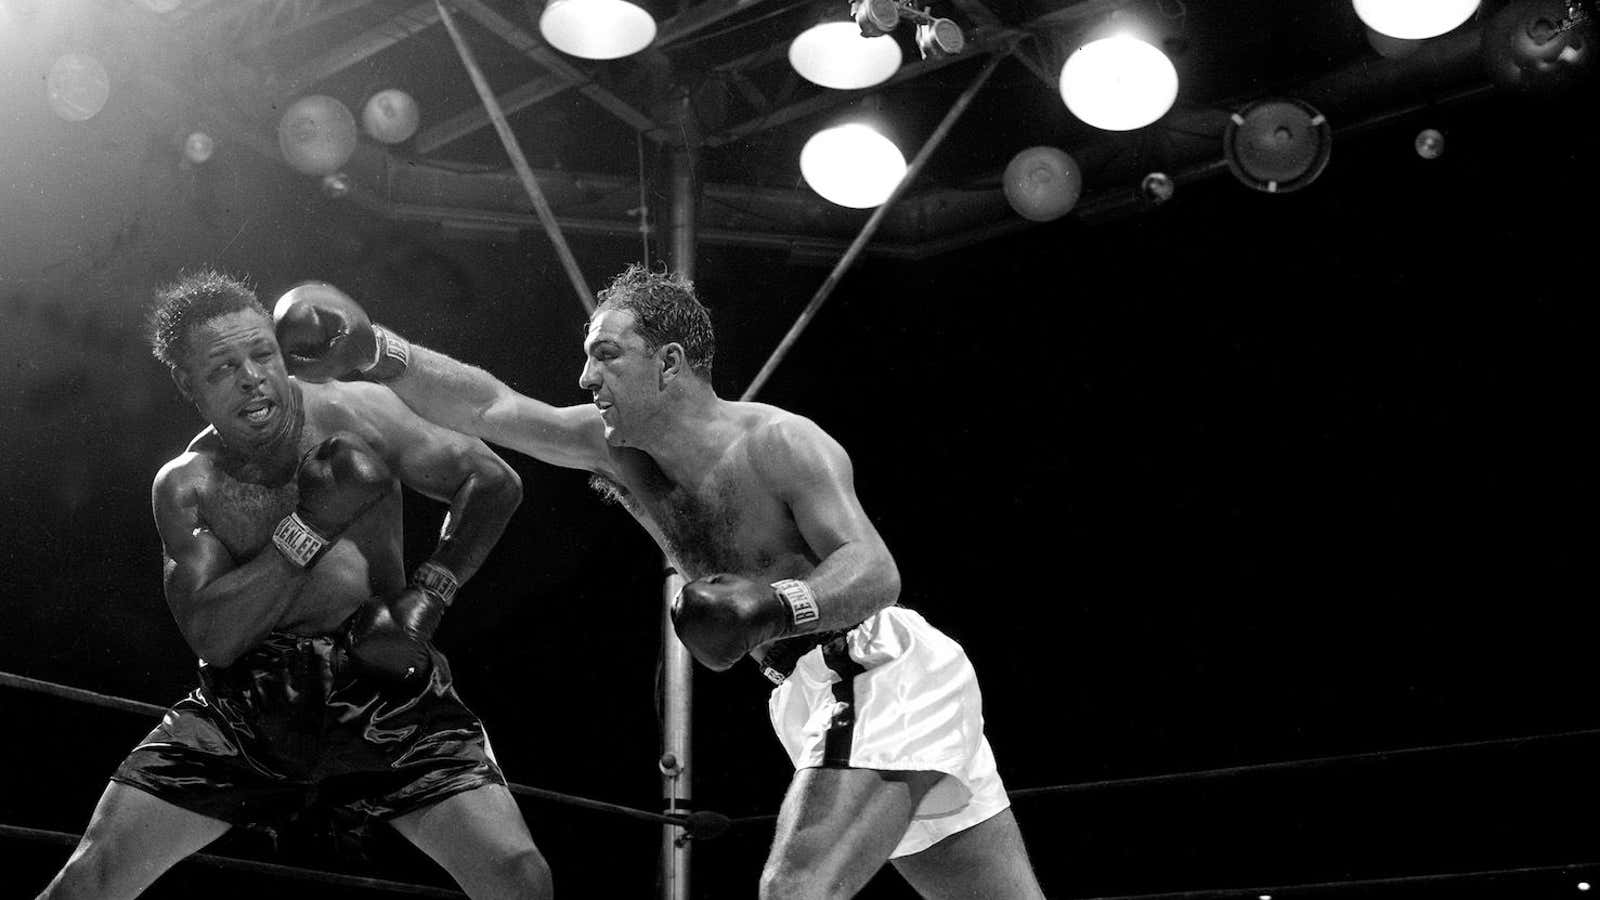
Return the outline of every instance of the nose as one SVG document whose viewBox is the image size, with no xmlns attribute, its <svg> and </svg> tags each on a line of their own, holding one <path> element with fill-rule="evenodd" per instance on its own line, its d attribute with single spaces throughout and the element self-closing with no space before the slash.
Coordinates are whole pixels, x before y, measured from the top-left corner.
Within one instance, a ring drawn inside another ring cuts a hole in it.
<svg viewBox="0 0 1600 900">
<path fill-rule="evenodd" d="M 247 359 L 238 369 L 240 386 L 247 392 L 265 380 L 266 374 L 265 368 L 253 359 Z"/>
<path fill-rule="evenodd" d="M 581 389 L 588 391 L 598 390 L 600 383 L 597 372 L 597 367 L 593 359 L 587 359 L 580 374 L 579 384 Z"/>
</svg>

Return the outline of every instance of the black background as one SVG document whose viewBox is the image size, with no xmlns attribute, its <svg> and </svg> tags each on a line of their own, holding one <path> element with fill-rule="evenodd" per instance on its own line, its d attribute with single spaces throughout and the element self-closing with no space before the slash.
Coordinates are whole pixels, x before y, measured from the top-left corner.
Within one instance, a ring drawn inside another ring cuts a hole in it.
<svg viewBox="0 0 1600 900">
<path fill-rule="evenodd" d="M 868 258 L 851 271 L 759 398 L 808 414 L 852 451 L 861 498 L 900 561 L 905 602 L 962 642 L 981 674 L 989 734 L 1008 785 L 1023 788 L 1596 729 L 1591 445 L 1597 136 L 1592 95 L 1550 99 L 1498 93 L 1444 114 L 1415 113 L 1337 144 L 1324 176 L 1299 193 L 1267 196 L 1222 174 L 1184 186 L 1169 204 L 1108 221 L 1066 219 L 914 264 Z M 100 291 L 135 303 L 179 266 L 219 260 L 154 240 L 129 250 L 121 273 L 10 287 L 0 306 L 8 334 L 0 669 L 165 705 L 189 689 L 193 661 L 161 599 L 159 545 L 147 513 L 149 478 L 201 425 L 139 345 L 131 312 L 83 313 L 76 296 Z M 1593 734 L 1161 784 L 1018 797 L 1014 807 L 1049 896 L 1083 897 L 1300 884 L 1563 865 L 1597 859 Z M 438 638 L 512 781 L 647 809 L 658 806 L 656 682 L 660 564 L 648 539 L 620 509 L 598 503 L 583 478 L 510 453 L 527 495 L 503 543 L 448 617 Z M 490 245 L 370 220 L 274 173 L 244 173 L 269 236 L 221 255 L 224 266 L 255 276 L 266 299 L 304 277 L 333 279 L 403 334 L 491 369 L 516 388 L 555 403 L 577 402 L 582 313 L 543 234 Z M 151 724 L 149 718 L 0 688 L 4 822 L 70 832 L 82 828 L 109 771 Z M 696 675 L 696 804 L 737 817 L 775 812 L 790 771 L 765 722 L 765 682 L 746 668 Z M 827 273 L 776 252 L 706 246 L 697 255 L 698 286 L 718 325 L 718 392 L 737 397 Z M 660 838 L 655 825 L 531 800 L 525 813 L 566 897 L 651 897 Z M 437 884 L 444 875 L 387 832 L 351 848 L 306 833 L 279 840 L 233 833 L 214 851 Z M 754 822 L 694 848 L 696 897 L 751 897 L 771 828 Z M 1573 878 L 1560 872 L 1390 888 L 1320 889 L 1280 896 L 1570 896 Z M 147 896 L 359 896 L 184 863 Z M 4 840 L 6 896 L 30 896 L 66 856 L 64 845 Z M 638 242 L 586 237 L 573 246 L 595 286 L 638 256 Z M 414 496 L 407 505 L 410 556 L 426 554 L 442 509 Z M 1429 162 L 1412 152 L 1412 136 L 1427 125 L 1446 130 L 1447 153 Z M 887 872 L 862 897 L 912 896 Z M 204 191 L 183 210 L 204 220 Z"/>
</svg>

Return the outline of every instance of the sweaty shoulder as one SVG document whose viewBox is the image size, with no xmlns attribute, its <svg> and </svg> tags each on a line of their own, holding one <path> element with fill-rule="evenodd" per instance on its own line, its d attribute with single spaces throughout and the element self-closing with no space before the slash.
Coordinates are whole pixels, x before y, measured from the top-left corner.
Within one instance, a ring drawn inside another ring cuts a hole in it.
<svg viewBox="0 0 1600 900">
<path fill-rule="evenodd" d="M 761 404 L 750 404 L 748 437 L 752 467 L 769 482 L 785 482 L 799 476 L 814 474 L 818 468 L 828 468 L 844 461 L 844 451 L 821 427 L 807 417 L 778 408 Z"/>
<path fill-rule="evenodd" d="M 188 450 L 163 465 L 154 478 L 152 489 L 152 503 L 159 519 L 164 509 L 195 505 L 200 495 L 215 476 L 216 470 L 211 456 L 204 448 L 204 433 Z"/>
<path fill-rule="evenodd" d="M 396 418 L 403 409 L 403 403 L 390 389 L 380 384 L 358 381 L 347 382 L 332 381 L 319 384 L 299 382 L 309 421 L 315 421 L 323 432 L 350 431 L 371 437 L 386 430 L 386 426 Z"/>
</svg>

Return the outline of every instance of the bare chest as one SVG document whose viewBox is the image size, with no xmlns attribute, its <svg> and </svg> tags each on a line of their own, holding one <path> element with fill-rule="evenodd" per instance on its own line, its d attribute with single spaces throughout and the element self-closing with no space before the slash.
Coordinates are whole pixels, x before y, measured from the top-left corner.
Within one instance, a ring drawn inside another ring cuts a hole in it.
<svg viewBox="0 0 1600 900">
<path fill-rule="evenodd" d="M 266 546 L 277 523 L 296 508 L 298 501 L 298 488 L 293 480 L 278 486 L 267 486 L 220 477 L 211 487 L 201 505 L 202 513 L 212 532 L 225 545 L 236 560 L 252 558 Z"/>
<path fill-rule="evenodd" d="M 739 470 L 721 471 L 694 486 L 665 483 L 658 480 L 632 486 L 621 499 L 633 515 L 653 533 L 667 555 L 675 562 L 682 574 L 691 579 L 718 572 L 751 574 L 793 570 L 807 555 L 806 546 L 785 504 Z"/>
</svg>

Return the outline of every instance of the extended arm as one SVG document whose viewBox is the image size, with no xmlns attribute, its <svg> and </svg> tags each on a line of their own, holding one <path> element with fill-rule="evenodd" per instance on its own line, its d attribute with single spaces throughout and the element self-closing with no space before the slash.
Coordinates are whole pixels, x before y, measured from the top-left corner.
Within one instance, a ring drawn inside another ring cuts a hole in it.
<svg viewBox="0 0 1600 900">
<path fill-rule="evenodd" d="M 407 341 L 390 330 L 373 325 L 363 308 L 335 286 L 312 281 L 290 290 L 276 302 L 274 312 L 277 334 L 291 373 L 309 382 L 358 379 L 387 383 L 415 412 L 435 424 L 514 449 L 553 465 L 602 472 L 610 468 L 603 423 L 592 405 L 558 408 L 518 393 L 487 372 Z"/>
</svg>

